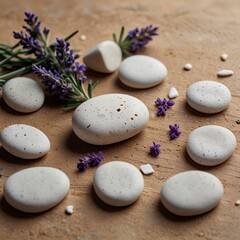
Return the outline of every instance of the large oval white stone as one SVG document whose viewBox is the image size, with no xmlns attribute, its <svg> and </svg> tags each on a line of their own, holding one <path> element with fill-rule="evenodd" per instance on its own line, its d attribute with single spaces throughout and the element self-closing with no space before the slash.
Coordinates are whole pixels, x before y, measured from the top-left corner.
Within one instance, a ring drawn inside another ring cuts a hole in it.
<svg viewBox="0 0 240 240">
<path fill-rule="evenodd" d="M 13 207 L 19 210 L 24 212 L 35 213 L 45 211 L 53 207 L 62 201 L 67 194 L 70 187 L 70 183 L 67 175 L 58 169 L 50 167 L 34 167 L 32 168 L 24 169 L 10 176 L 7 180 L 4 186 L 4 196 L 7 202 Z"/>
<path fill-rule="evenodd" d="M 41 157 L 47 153 L 49 151 L 50 147 L 50 142 L 48 138 L 43 132 L 36 128 L 29 125 L 21 124 L 15 124 L 4 128 L 0 134 L 0 141 L 4 149 L 13 155 L 24 159 L 35 159 Z"/>
<path fill-rule="evenodd" d="M 113 161 L 102 165 L 97 169 L 94 175 L 93 185 L 96 193 L 101 200 L 110 205 L 115 206 L 126 206 L 131 204 L 137 200 L 143 192 L 144 186 L 144 180 L 142 175 L 138 169 L 134 166 L 126 162 L 118 161 Z"/>
<path fill-rule="evenodd" d="M 95 71 L 105 73 L 110 73 L 116 71 L 119 66 L 122 60 L 122 53 L 120 47 L 115 42 L 107 40 L 99 43 L 90 49 L 83 57 L 83 61 L 86 65 L 89 68 Z"/>
<path fill-rule="evenodd" d="M 206 126 L 200 127 L 191 132 L 189 136 L 186 144 L 186 148 L 189 155 L 192 159 L 194 161 L 201 165 L 210 166 L 214 166 L 222 163 L 228 159 L 233 153 L 235 149 L 237 144 L 235 135 L 229 130 L 223 127 L 215 125 L 208 125 Z"/>
<path fill-rule="evenodd" d="M 44 98 L 44 93 L 40 85 L 35 81 L 29 78 L 23 77 L 17 77 L 7 81 L 4 85 L 2 89 L 2 92 L 3 98 L 6 104 L 13 109 L 20 112 L 27 113 L 33 112 L 38 110 L 43 105 L 45 97 Z"/>
<path fill-rule="evenodd" d="M 134 136 L 142 131 L 144 127 L 147 123 L 149 119 L 149 113 L 147 108 L 143 102 L 136 98 L 128 95 L 122 94 L 107 94 L 105 95 L 97 96 L 85 102 L 78 107 L 74 112 L 72 120 L 72 124 L 73 130 L 79 138 L 88 143 L 98 145 L 102 145 L 109 144 L 122 141 L 129 138 Z"/>
<path fill-rule="evenodd" d="M 189 105 L 196 110 L 203 113 L 207 113 L 211 114 L 220 112 L 227 108 L 230 103 L 231 99 L 231 93 L 229 89 L 224 85 L 218 82 L 214 81 L 204 80 L 206 81 L 201 81 L 193 83 L 188 89 L 186 94 L 186 98 Z"/>
<path fill-rule="evenodd" d="M 139 55 L 135 55 L 137 56 L 132 56 L 125 59 L 121 64 L 119 68 L 119 79 L 126 85 L 133 88 L 143 89 L 144 88 L 149 88 L 155 86 L 159 84 L 166 78 L 167 74 L 167 70 L 164 64 L 161 63 L 161 62 L 154 58 L 147 56 Z"/>
<path fill-rule="evenodd" d="M 164 206 L 171 212 L 177 215 L 184 216 L 191 216 L 201 214 L 209 211 L 216 207 L 219 202 L 220 201 L 224 191 L 223 187 L 219 179 L 213 175 L 206 172 L 193 170 L 191 171 L 183 172 L 175 175 L 166 180 L 163 185 L 161 189 L 161 201 Z"/>
</svg>

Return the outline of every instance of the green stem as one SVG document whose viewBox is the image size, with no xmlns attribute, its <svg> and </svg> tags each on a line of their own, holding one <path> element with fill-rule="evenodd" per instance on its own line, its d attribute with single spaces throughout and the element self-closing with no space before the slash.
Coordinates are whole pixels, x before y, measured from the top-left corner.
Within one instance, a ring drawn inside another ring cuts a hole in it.
<svg viewBox="0 0 240 240">
<path fill-rule="evenodd" d="M 65 41 L 67 41 L 77 34 L 79 31 L 80 30 L 77 30 L 65 38 Z"/>
</svg>

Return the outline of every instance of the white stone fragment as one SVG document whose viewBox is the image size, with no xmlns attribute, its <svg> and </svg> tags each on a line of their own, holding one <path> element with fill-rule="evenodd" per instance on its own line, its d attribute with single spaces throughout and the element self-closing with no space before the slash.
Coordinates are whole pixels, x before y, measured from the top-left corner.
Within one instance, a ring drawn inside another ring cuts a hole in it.
<svg viewBox="0 0 240 240">
<path fill-rule="evenodd" d="M 229 89 L 224 85 L 215 81 L 205 80 L 203 81 L 199 81 L 192 84 L 188 89 L 186 94 L 186 98 L 189 105 L 196 110 L 200 112 L 207 113 L 211 114 L 220 112 L 227 108 L 230 103 L 231 99 L 231 93 Z"/>
<path fill-rule="evenodd" d="M 13 155 L 20 158 L 27 159 L 34 159 L 39 158 L 45 155 L 49 151 L 50 147 L 50 142 L 48 138 L 43 132 L 36 128 L 29 125 L 21 124 L 14 124 L 7 127 L 6 127 L 1 131 L 0 136 L 0 141 L 4 149 Z"/>
<path fill-rule="evenodd" d="M 86 65 L 89 68 L 95 71 L 105 73 L 111 73 L 118 69 L 119 66 L 122 60 L 122 52 L 120 48 L 115 42 L 111 41 L 104 41 L 99 43 L 89 50 L 83 57 L 83 61 Z"/>
<path fill-rule="evenodd" d="M 176 88 L 175 87 L 171 87 L 171 88 L 168 95 L 170 99 L 171 99 L 175 98 L 179 96 L 179 94 Z"/>
<path fill-rule="evenodd" d="M 35 213 L 45 211 L 55 206 L 61 202 L 65 197 L 69 191 L 70 185 L 69 179 L 66 174 L 58 169 L 50 167 L 31 167 L 33 168 L 28 168 L 15 173 L 8 178 L 4 185 L 4 196 L 7 202 L 13 207 L 19 210 L 24 212 Z"/>
<path fill-rule="evenodd" d="M 187 70 L 188 71 L 192 69 L 192 65 L 189 63 L 188 63 L 184 65 L 184 70 Z"/>
<path fill-rule="evenodd" d="M 236 206 L 240 206 L 240 199 L 238 199 L 235 203 Z"/>
<path fill-rule="evenodd" d="M 143 102 L 136 98 L 128 95 L 122 94 L 107 94 L 105 95 L 97 96 L 83 103 L 74 111 L 72 120 L 72 124 L 73 130 L 78 137 L 84 141 L 91 144 L 100 145 L 104 145 L 119 142 L 134 136 L 141 132 L 145 126 L 148 122 L 149 118 L 149 112 L 146 106 Z"/>
<path fill-rule="evenodd" d="M 66 213 L 70 215 L 73 214 L 74 210 L 74 206 L 72 205 L 68 205 L 65 210 Z"/>
<path fill-rule="evenodd" d="M 221 58 L 222 61 L 226 61 L 228 57 L 228 54 L 224 54 L 226 53 L 222 54 L 220 58 Z"/>
<path fill-rule="evenodd" d="M 235 73 L 231 70 L 222 70 L 218 72 L 217 75 L 219 77 L 225 77 L 233 75 Z"/>
<path fill-rule="evenodd" d="M 126 58 L 120 65 L 119 70 L 119 78 L 121 82 L 130 87 L 140 89 L 149 88 L 157 85 L 161 83 L 166 78 L 167 74 L 167 70 L 164 64 L 162 63 L 158 60 L 152 57 L 141 55 L 137 55 Z"/>
<path fill-rule="evenodd" d="M 216 207 L 220 201 L 224 191 L 222 184 L 218 178 L 211 174 L 203 171 L 192 170 L 190 171 L 179 173 L 173 176 L 166 180 L 162 186 L 161 191 L 161 201 L 164 206 L 171 212 L 177 215 L 184 216 L 192 216 L 204 213 L 209 211 Z"/>
<path fill-rule="evenodd" d="M 80 38 L 83 42 L 84 41 L 87 39 L 86 35 L 81 35 Z"/>
<path fill-rule="evenodd" d="M 141 165 L 140 168 L 140 170 L 144 173 L 142 174 L 148 175 L 154 173 L 154 170 L 150 164 L 143 164 L 145 165 Z"/>
<path fill-rule="evenodd" d="M 126 162 L 118 161 L 112 161 L 98 167 L 94 175 L 93 183 L 94 189 L 98 197 L 104 202 L 112 206 L 126 206 L 131 204 L 137 200 L 143 192 L 144 186 L 144 180 L 142 175 L 140 171 L 133 165 Z"/>
<path fill-rule="evenodd" d="M 191 132 L 187 139 L 186 148 L 188 153 L 192 160 L 201 165 L 210 166 L 214 166 L 222 163 L 229 159 L 234 152 L 236 147 L 237 142 L 235 135 L 231 131 L 226 128 L 220 126 L 214 125 L 203 126 L 198 128 Z"/>
<path fill-rule="evenodd" d="M 35 81 L 29 78 L 23 77 L 17 77 L 7 81 L 4 85 L 2 89 L 2 93 L 4 101 L 8 106 L 15 110 L 19 112 L 28 113 L 36 111 L 42 107 L 45 98 L 43 90 L 39 84 Z"/>
</svg>

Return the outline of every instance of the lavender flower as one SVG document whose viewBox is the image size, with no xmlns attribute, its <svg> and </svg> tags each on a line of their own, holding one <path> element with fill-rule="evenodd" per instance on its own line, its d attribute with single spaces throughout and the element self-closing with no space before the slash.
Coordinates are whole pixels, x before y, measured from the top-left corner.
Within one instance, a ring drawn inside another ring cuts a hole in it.
<svg viewBox="0 0 240 240">
<path fill-rule="evenodd" d="M 157 115 L 159 116 L 163 115 L 161 116 L 165 116 L 166 115 L 166 111 L 174 105 L 176 103 L 172 100 L 168 100 L 164 98 L 163 100 L 162 100 L 158 98 L 155 102 L 155 103 L 158 108 L 158 110 Z"/>
<path fill-rule="evenodd" d="M 86 155 L 88 159 L 88 163 L 90 167 L 94 167 L 99 165 L 104 158 L 104 156 L 102 152 L 100 150 L 97 154 L 93 153 L 94 154 L 89 154 L 89 153 Z"/>
<path fill-rule="evenodd" d="M 179 130 L 179 126 L 176 124 L 172 125 L 169 125 L 170 133 L 169 131 L 170 138 L 171 140 L 179 137 L 181 133 Z"/>
<path fill-rule="evenodd" d="M 88 167 L 88 161 L 84 158 L 80 158 L 78 163 L 77 164 L 77 168 L 78 168 L 80 172 L 86 171 Z"/>
<path fill-rule="evenodd" d="M 80 158 L 78 164 L 77 163 L 77 168 L 81 171 L 85 171 L 89 166 L 92 167 L 98 166 L 102 161 L 104 158 L 104 156 L 102 152 L 100 150 L 99 152 L 95 154 L 96 153 L 89 154 L 91 153 L 87 153 L 85 157 Z"/>
<path fill-rule="evenodd" d="M 158 156 L 161 152 L 160 148 L 160 144 L 155 144 L 155 143 L 154 141 L 152 146 L 150 146 L 150 153 L 154 156 Z"/>
<path fill-rule="evenodd" d="M 171 108 L 175 103 L 173 100 L 167 100 L 165 97 L 162 101 L 160 98 L 157 98 L 155 102 L 155 104 L 158 108 L 158 110 L 157 115 L 160 116 L 165 116 L 166 114 L 167 109 Z"/>
<path fill-rule="evenodd" d="M 129 31 L 128 35 L 123 39 L 124 31 L 124 27 L 121 28 L 120 37 L 119 35 L 119 40 L 117 40 L 116 35 L 117 34 L 113 34 L 113 38 L 115 42 L 119 45 L 124 55 L 131 55 L 131 53 L 135 53 L 136 52 L 147 44 L 154 38 L 152 37 L 158 35 L 157 31 L 158 29 L 158 27 L 154 27 L 151 25 L 148 26 L 140 29 L 138 28 L 132 29 L 134 30 Z"/>
</svg>

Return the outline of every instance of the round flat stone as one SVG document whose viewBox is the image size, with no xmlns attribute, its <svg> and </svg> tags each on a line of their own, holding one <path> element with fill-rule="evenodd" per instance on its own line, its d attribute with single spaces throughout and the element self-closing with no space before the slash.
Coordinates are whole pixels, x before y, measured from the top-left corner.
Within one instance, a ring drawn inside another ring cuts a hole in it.
<svg viewBox="0 0 240 240">
<path fill-rule="evenodd" d="M 219 179 L 213 175 L 206 172 L 193 170 L 191 171 L 183 172 L 175 175 L 171 177 L 165 181 L 161 189 L 161 201 L 164 206 L 171 212 L 177 215 L 184 216 L 191 216 L 201 214 L 209 211 L 216 207 L 219 202 L 220 201 L 224 191 L 223 187 Z"/>
<path fill-rule="evenodd" d="M 143 192 L 144 186 L 144 180 L 142 175 L 138 169 L 134 166 L 126 162 L 118 161 L 113 161 L 102 165 L 97 169 L 94 175 L 93 185 L 96 193 L 101 200 L 106 203 L 113 206 L 126 206 L 131 204 L 137 200 Z"/>
<path fill-rule="evenodd" d="M 34 167 L 22 170 L 10 176 L 6 181 L 4 187 L 4 196 L 7 202 L 13 207 L 19 210 L 24 212 L 35 213 L 45 211 L 53 207 L 62 201 L 67 194 L 70 187 L 70 183 L 67 175 L 58 169 L 49 167 Z"/>
<path fill-rule="evenodd" d="M 29 78 L 23 77 L 17 77 L 7 81 L 4 85 L 2 89 L 2 92 L 3 98 L 6 104 L 13 109 L 19 112 L 26 113 L 28 113 L 36 111 L 43 105 L 44 101 L 44 93 L 40 85 L 35 81 Z"/>
<path fill-rule="evenodd" d="M 188 89 L 186 94 L 186 98 L 189 105 L 196 110 L 200 112 L 212 114 L 213 113 L 217 113 L 222 111 L 227 108 L 230 103 L 231 99 L 231 94 L 229 89 L 224 85 L 218 82 L 214 81 L 204 80 L 206 81 L 200 81 L 192 84 Z"/>
<path fill-rule="evenodd" d="M 97 96 L 81 104 L 74 112 L 72 120 L 72 124 L 73 130 L 79 138 L 88 143 L 98 145 L 104 145 L 119 142 L 134 136 L 141 132 L 145 126 L 148 122 L 149 118 L 149 113 L 147 108 L 143 102 L 136 98 L 128 95 L 122 94 L 107 94 L 105 95 Z"/>
<path fill-rule="evenodd" d="M 47 153 L 49 151 L 50 147 L 50 143 L 48 138 L 43 132 L 36 128 L 29 125 L 21 124 L 14 124 L 4 128 L 0 134 L 0 141 L 4 149 L 13 155 L 20 158 L 27 159 L 35 159 L 41 157 Z"/>
<path fill-rule="evenodd" d="M 119 78 L 121 82 L 128 86 L 133 88 L 137 88 L 141 89 L 148 88 L 155 86 L 159 84 L 166 78 L 167 74 L 167 70 L 164 64 L 157 60 L 157 59 L 147 56 L 139 55 L 135 55 L 137 56 L 132 56 L 127 58 L 120 64 L 119 71 Z"/>
<path fill-rule="evenodd" d="M 229 159 L 235 150 L 237 144 L 235 135 L 229 130 L 223 127 L 215 125 L 208 125 L 206 126 L 200 127 L 191 132 L 189 136 L 186 144 L 186 148 L 188 153 L 192 160 L 201 165 L 210 166 L 214 166 L 220 164 Z"/>
</svg>

